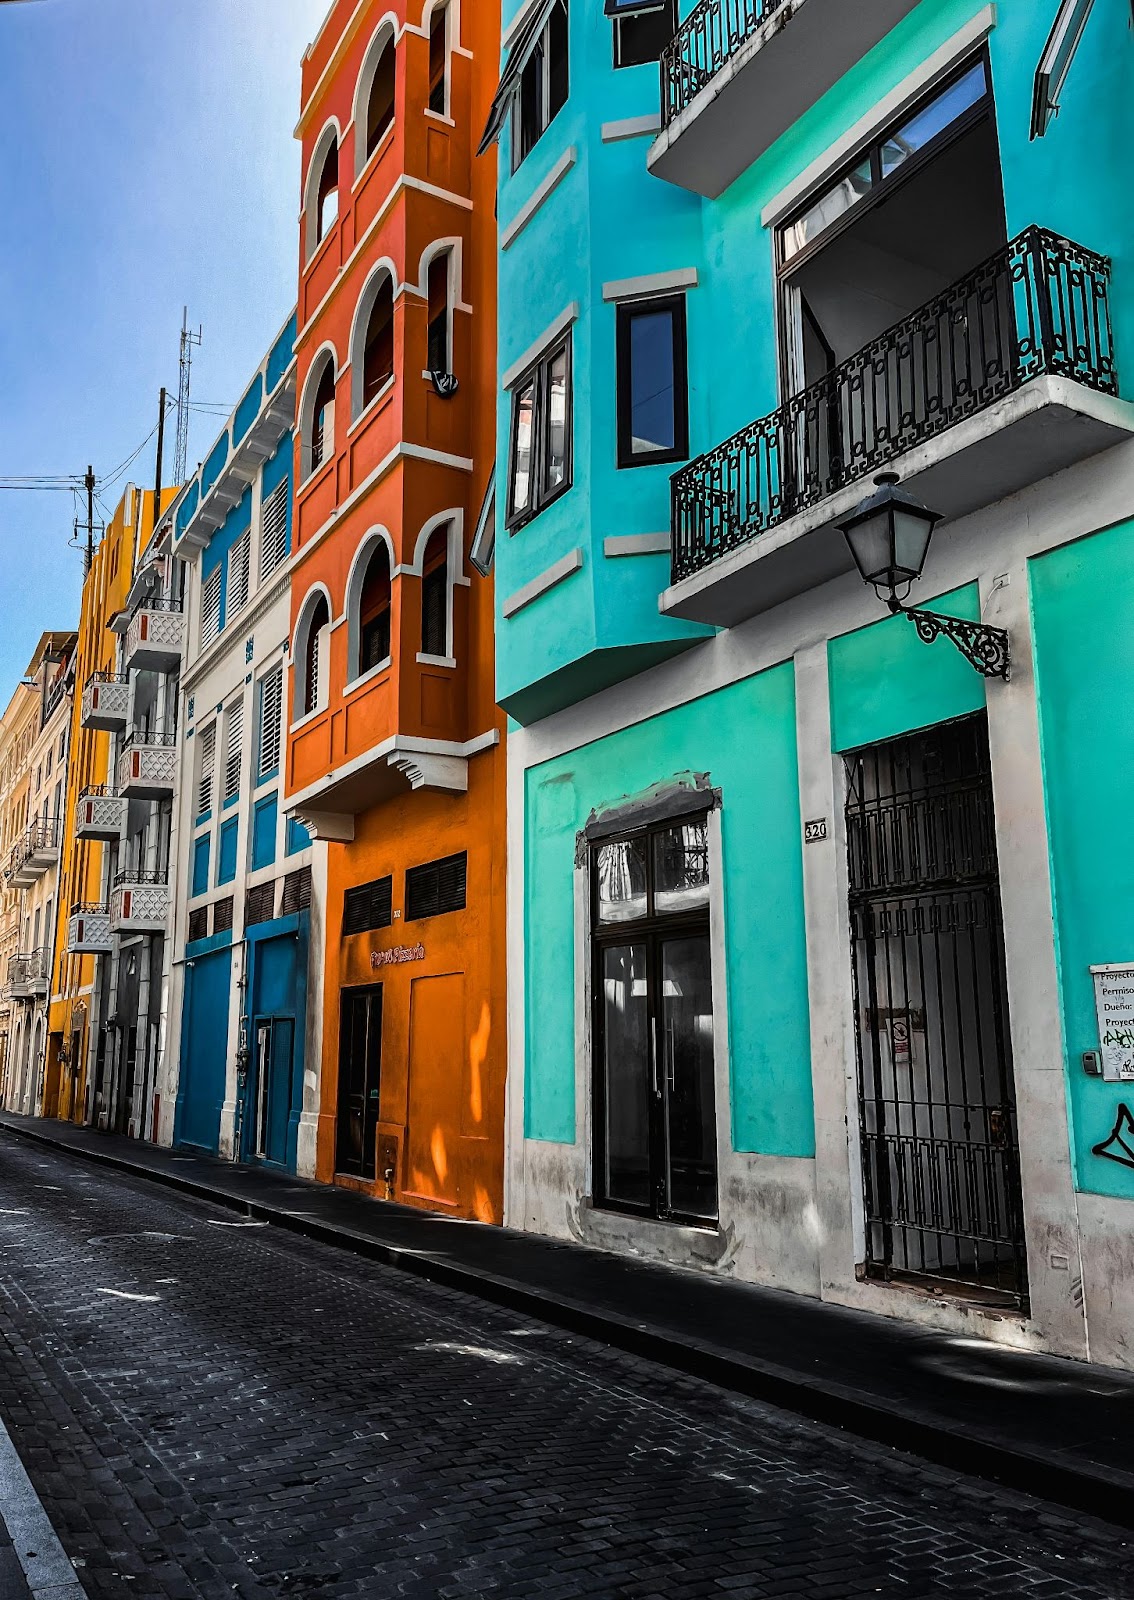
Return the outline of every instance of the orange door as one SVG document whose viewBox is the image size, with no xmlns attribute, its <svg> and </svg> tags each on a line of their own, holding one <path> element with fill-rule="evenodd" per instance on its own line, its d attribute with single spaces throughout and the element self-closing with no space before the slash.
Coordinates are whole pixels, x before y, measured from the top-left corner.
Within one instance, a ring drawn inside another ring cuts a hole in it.
<svg viewBox="0 0 1134 1600">
<path fill-rule="evenodd" d="M 407 1131 L 406 1186 L 409 1193 L 455 1204 L 460 1202 L 458 1173 L 461 1102 L 465 1046 L 465 981 L 463 973 L 415 979 L 412 984 L 411 999 Z"/>
</svg>

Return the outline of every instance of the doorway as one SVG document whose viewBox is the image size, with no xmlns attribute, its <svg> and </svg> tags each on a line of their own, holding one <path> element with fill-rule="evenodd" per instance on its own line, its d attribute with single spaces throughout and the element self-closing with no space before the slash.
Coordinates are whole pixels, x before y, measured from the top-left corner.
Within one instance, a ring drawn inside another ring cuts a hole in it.
<svg viewBox="0 0 1134 1600">
<path fill-rule="evenodd" d="M 717 1224 L 718 1202 L 712 996 L 709 924 L 708 820 L 704 813 L 591 845 L 593 955 L 595 1202 L 603 1207 L 702 1226 Z"/>
<path fill-rule="evenodd" d="M 252 1155 L 254 1159 L 283 1167 L 287 1165 L 289 1125 L 291 1110 L 295 1025 L 294 1017 L 259 1018 L 256 1023 L 255 1058 L 256 1068 L 253 1095 Z"/>
<path fill-rule="evenodd" d="M 376 1138 L 379 1119 L 382 1023 L 382 985 L 345 988 L 341 991 L 340 1046 L 336 1132 L 336 1172 L 373 1181 L 376 1175 Z"/>
<path fill-rule="evenodd" d="M 1027 1309 L 1027 1277 L 1017 1128 L 987 724 L 983 713 L 846 755 L 848 792 L 846 811 L 858 1069 L 859 1129 L 863 1169 L 867 1276 L 959 1289 L 988 1303 Z"/>
</svg>

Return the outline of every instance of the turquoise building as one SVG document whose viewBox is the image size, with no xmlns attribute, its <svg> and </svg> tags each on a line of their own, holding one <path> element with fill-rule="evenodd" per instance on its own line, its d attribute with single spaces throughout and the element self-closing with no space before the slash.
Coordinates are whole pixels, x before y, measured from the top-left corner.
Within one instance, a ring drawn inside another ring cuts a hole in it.
<svg viewBox="0 0 1134 1600">
<path fill-rule="evenodd" d="M 499 152 L 500 329 L 495 551 L 498 697 L 509 714 L 510 1086 L 506 1218 L 512 1225 L 760 1282 L 1015 1345 L 1129 1366 L 1134 1352 L 1134 863 L 1122 826 L 1134 760 L 1126 726 L 1134 695 L 1134 442 L 1134 201 L 1124 157 L 1134 138 L 1134 44 L 1128 0 L 874 0 L 704 0 L 694 8 L 639 0 L 506 2 L 502 80 L 485 137 Z M 888 575 L 841 531 L 876 493 L 932 538 Z"/>
<path fill-rule="evenodd" d="M 186 651 L 179 689 L 179 777 L 176 785 L 174 975 L 171 992 L 169 1080 L 162 1104 L 173 1108 L 162 1137 L 180 1146 L 283 1169 L 313 1173 L 317 1075 L 305 1073 L 310 1030 L 318 1037 L 317 990 L 320 930 L 312 927 L 316 846 L 281 806 L 284 689 L 290 637 L 293 507 L 296 317 L 291 315 L 210 451 L 169 512 L 174 553 L 185 565 Z"/>
</svg>

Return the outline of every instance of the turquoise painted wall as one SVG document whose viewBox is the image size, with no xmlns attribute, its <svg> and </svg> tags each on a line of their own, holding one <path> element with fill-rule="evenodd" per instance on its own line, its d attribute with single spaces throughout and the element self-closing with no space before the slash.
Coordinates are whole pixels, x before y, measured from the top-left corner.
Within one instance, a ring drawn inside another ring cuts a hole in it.
<svg viewBox="0 0 1134 1600">
<path fill-rule="evenodd" d="M 575 970 L 574 887 L 576 835 L 592 813 L 688 771 L 706 772 L 721 791 L 729 981 L 729 1041 L 732 1087 L 731 1127 L 734 1149 L 777 1155 L 813 1156 L 814 1145 L 793 666 L 787 663 L 530 770 L 526 776 L 526 971 L 525 1128 L 527 1138 L 570 1143 L 575 1142 L 575 1090 L 579 1056 L 575 1030 L 575 987 L 590 977 Z"/>
<path fill-rule="evenodd" d="M 931 645 L 922 644 L 913 625 L 905 617 L 889 617 L 828 641 L 828 659 L 833 751 L 849 751 L 985 708 L 985 680 L 976 673 L 949 641 L 940 638 Z M 975 583 L 941 596 L 919 600 L 919 604 L 946 614 L 979 621 L 979 596 Z"/>
<path fill-rule="evenodd" d="M 1090 965 L 1134 962 L 1134 854 L 1128 838 L 1134 782 L 1134 740 L 1129 735 L 1129 712 L 1134 703 L 1134 520 L 1071 544 L 1030 562 L 1030 588 L 1057 947 L 1074 1169 L 1079 1189 L 1134 1199 L 1134 1169 L 1091 1153 L 1112 1131 L 1120 1102 L 1134 1110 L 1134 1084 L 1109 1084 L 1083 1074 L 1079 1056 L 1099 1044 Z"/>
</svg>

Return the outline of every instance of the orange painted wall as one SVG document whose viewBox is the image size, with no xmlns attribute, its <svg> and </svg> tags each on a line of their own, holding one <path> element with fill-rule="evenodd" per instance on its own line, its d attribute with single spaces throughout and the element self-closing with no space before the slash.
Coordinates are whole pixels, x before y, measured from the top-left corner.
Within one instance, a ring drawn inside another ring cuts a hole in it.
<svg viewBox="0 0 1134 1600">
<path fill-rule="evenodd" d="M 340 991 L 347 986 L 383 983 L 381 1122 L 400 1149 L 393 1193 L 400 1201 L 487 1220 L 501 1220 L 506 1053 L 504 720 L 494 703 L 493 591 L 468 563 L 468 550 L 494 461 L 496 246 L 494 159 L 474 156 L 499 74 L 499 7 L 464 1 L 458 51 L 451 50 L 449 118 L 427 113 L 428 16 L 399 4 L 395 123 L 356 182 L 354 100 L 360 69 L 389 6 L 339 0 L 303 65 L 303 180 L 331 117 L 345 131 L 339 155 L 339 217 L 300 272 L 297 356 L 300 406 L 313 366 L 333 346 L 338 377 L 332 457 L 303 482 L 304 438 L 297 438 L 296 532 L 301 558 L 292 576 L 292 635 L 314 586 L 325 588 L 333 621 L 327 705 L 289 731 L 286 776 L 288 796 L 310 794 L 352 762 L 367 769 L 350 844 L 328 844 L 323 1039 L 317 1172 L 327 1182 L 335 1177 Z M 371 529 L 388 530 L 397 568 L 412 566 L 422 528 L 445 511 L 463 516 L 462 581 L 453 589 L 452 667 L 420 663 L 421 578 L 406 570 L 393 576 L 390 667 L 352 688 L 345 611 L 350 566 Z M 395 269 L 394 383 L 359 420 L 351 416 L 352 367 L 346 371 L 355 313 L 371 272 L 384 259 Z M 419 285 L 422 254 L 442 238 L 460 250 L 461 278 L 453 320 L 452 369 L 460 381 L 457 395 L 442 400 L 426 377 L 427 303 L 404 285 Z M 468 794 L 412 788 L 372 752 L 395 734 L 461 744 L 496 731 L 497 744 L 468 759 Z M 468 856 L 467 909 L 414 923 L 404 922 L 404 870 L 463 850 Z M 344 891 L 388 874 L 393 876 L 394 923 L 389 929 L 341 938 Z M 426 959 L 372 969 L 374 952 L 421 943 Z M 294 662 L 288 707 L 296 719 Z"/>
</svg>

